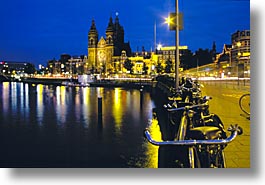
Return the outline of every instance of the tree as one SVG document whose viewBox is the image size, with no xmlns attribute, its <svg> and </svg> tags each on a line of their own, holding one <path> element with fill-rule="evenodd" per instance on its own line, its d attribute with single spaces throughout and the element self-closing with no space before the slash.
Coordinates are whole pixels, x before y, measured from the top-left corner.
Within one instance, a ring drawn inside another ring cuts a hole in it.
<svg viewBox="0 0 265 185">
<path fill-rule="evenodd" d="M 162 73 L 163 69 L 163 67 L 161 63 L 159 61 L 156 67 L 156 71 L 158 74 Z"/>
<path fill-rule="evenodd" d="M 132 73 L 133 63 L 130 61 L 132 60 L 126 59 L 124 63 L 124 68 L 129 71 L 131 72 L 129 73 Z"/>
<path fill-rule="evenodd" d="M 204 50 L 200 48 L 199 50 L 194 53 L 196 53 L 195 56 L 197 60 L 196 61 L 196 65 L 197 67 L 197 63 L 198 61 L 198 66 L 200 66 L 212 63 L 213 61 L 212 55 L 210 51 L 207 49 Z"/>
<path fill-rule="evenodd" d="M 145 62 L 143 62 L 143 66 L 142 70 L 144 75 L 146 75 L 148 72 L 148 68 Z"/>
<path fill-rule="evenodd" d="M 180 67 L 184 69 L 185 70 L 190 69 L 188 68 L 192 68 L 193 65 L 194 67 L 195 60 L 194 62 L 193 54 L 191 50 L 186 50 L 184 54 L 180 56 Z"/>
<path fill-rule="evenodd" d="M 166 62 L 165 71 L 165 73 L 171 73 L 172 68 L 173 66 L 172 61 L 168 59 Z"/>
<path fill-rule="evenodd" d="M 195 54 L 194 54 L 189 50 L 187 50 L 184 54 L 180 56 L 180 67 L 183 67 L 184 70 L 197 67 L 197 65 L 200 66 L 207 64 L 209 64 L 213 62 L 212 52 L 207 49 L 204 50 L 200 48 L 200 49 L 195 52 Z"/>
</svg>

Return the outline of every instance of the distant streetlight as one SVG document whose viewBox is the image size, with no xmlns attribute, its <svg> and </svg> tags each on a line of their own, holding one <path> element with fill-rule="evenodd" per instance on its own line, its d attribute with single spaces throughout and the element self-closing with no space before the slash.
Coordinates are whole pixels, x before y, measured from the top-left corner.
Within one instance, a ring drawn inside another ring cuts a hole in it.
<svg viewBox="0 0 265 185">
<path fill-rule="evenodd" d="M 157 46 L 157 50 L 161 50 L 162 46 L 162 44 L 158 44 Z"/>
</svg>

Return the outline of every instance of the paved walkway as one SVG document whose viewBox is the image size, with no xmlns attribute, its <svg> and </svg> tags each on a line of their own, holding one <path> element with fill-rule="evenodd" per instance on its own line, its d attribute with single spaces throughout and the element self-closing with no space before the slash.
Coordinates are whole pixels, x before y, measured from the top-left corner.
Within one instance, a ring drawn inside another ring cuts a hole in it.
<svg viewBox="0 0 265 185">
<path fill-rule="evenodd" d="M 243 128 L 243 134 L 239 136 L 231 143 L 225 148 L 226 163 L 228 168 L 251 168 L 250 155 L 251 151 L 250 142 L 250 130 L 251 124 L 249 120 L 239 114 L 243 114 L 239 106 L 239 97 L 245 93 L 249 93 L 251 91 L 248 89 L 231 89 L 220 86 L 210 85 L 203 84 L 206 86 L 202 89 L 203 95 L 213 96 L 211 97 L 213 98 L 210 102 L 210 111 L 217 114 L 221 119 L 224 124 L 226 130 L 231 124 L 237 124 Z"/>
</svg>

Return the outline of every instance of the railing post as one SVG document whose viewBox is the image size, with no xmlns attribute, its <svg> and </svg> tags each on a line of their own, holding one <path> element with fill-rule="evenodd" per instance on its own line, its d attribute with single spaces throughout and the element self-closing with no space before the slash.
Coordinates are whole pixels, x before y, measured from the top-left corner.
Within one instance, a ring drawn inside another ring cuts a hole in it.
<svg viewBox="0 0 265 185">
<path fill-rule="evenodd" d="M 98 124 L 102 124 L 102 97 L 98 97 Z"/>
</svg>

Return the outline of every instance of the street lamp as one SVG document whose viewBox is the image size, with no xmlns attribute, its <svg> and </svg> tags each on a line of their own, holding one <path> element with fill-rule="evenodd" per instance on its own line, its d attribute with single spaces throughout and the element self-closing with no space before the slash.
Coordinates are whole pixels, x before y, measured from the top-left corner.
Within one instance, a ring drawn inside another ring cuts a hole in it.
<svg viewBox="0 0 265 185">
<path fill-rule="evenodd" d="M 179 15 L 178 4 L 178 0 L 175 0 L 176 10 L 176 20 L 175 18 L 176 22 L 176 50 L 175 65 L 175 84 L 176 82 L 175 86 L 176 90 L 179 86 L 179 75 L 178 77 L 179 71 L 179 62 L 180 64 L 179 59 Z"/>
<path fill-rule="evenodd" d="M 176 49 L 175 54 L 176 52 L 175 59 L 175 88 L 177 89 L 179 86 L 179 53 L 179 31 L 180 27 L 179 14 L 178 4 L 178 0 L 175 0 L 175 6 L 176 12 L 174 13 L 170 13 L 169 17 L 167 19 L 166 17 L 166 22 L 169 26 L 171 31 L 172 30 L 175 30 L 175 35 Z"/>
</svg>

